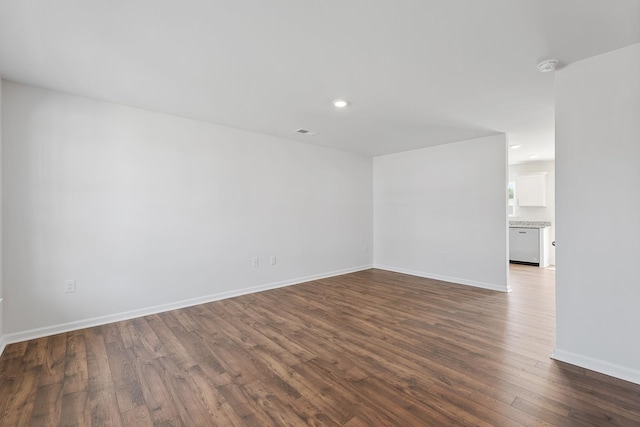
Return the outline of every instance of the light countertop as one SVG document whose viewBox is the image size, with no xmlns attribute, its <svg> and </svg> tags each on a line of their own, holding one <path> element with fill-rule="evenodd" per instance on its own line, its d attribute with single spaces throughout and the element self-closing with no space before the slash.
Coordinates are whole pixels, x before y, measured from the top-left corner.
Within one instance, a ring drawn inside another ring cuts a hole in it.
<svg viewBox="0 0 640 427">
<path fill-rule="evenodd" d="M 549 227 L 551 226 L 551 222 L 545 221 L 509 221 L 509 227 L 512 228 L 544 228 Z"/>
</svg>

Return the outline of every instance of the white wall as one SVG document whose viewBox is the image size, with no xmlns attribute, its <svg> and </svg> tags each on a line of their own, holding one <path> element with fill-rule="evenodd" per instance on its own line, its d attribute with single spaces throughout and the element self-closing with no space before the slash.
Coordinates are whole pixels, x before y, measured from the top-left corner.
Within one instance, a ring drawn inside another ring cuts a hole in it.
<svg viewBox="0 0 640 427">
<path fill-rule="evenodd" d="M 555 358 L 635 382 L 640 384 L 640 342 L 638 328 L 640 323 L 640 82 L 640 43 L 632 46 L 572 64 L 556 73 L 557 103 L 556 107 L 557 225 L 557 338 Z"/>
<path fill-rule="evenodd" d="M 3 91 L 4 264 L 5 332 L 11 341 L 197 302 L 364 268 L 372 265 L 372 159 L 353 154 L 45 90 L 5 81 Z M 77 293 L 63 293 L 64 280 L 77 280 Z M 260 256 L 260 267 L 251 267 L 251 257 Z M 277 265 L 269 265 L 269 256 L 277 256 Z"/>
<path fill-rule="evenodd" d="M 508 290 L 507 281 L 507 222 L 506 201 L 507 167 L 505 134 L 384 156 L 374 158 L 374 265 L 380 268 L 504 291 Z"/>
<path fill-rule="evenodd" d="M 518 207 L 516 215 L 509 220 L 522 221 L 548 221 L 552 224 L 549 230 L 550 237 L 546 249 L 550 259 L 550 264 L 555 264 L 555 247 L 550 244 L 555 238 L 555 161 L 537 161 L 511 165 L 508 166 L 509 174 L 509 182 L 515 182 L 517 174 L 528 174 L 538 172 L 546 172 L 546 191 L 547 205 L 544 207 Z"/>
<path fill-rule="evenodd" d="M 0 355 L 4 349 L 5 343 L 4 339 L 3 304 L 3 257 L 2 253 L 3 249 L 2 222 L 2 183 L 3 174 L 2 165 L 2 102 L 0 102 Z M 2 98 L 2 91 L 3 81 L 0 76 L 0 101 Z"/>
</svg>

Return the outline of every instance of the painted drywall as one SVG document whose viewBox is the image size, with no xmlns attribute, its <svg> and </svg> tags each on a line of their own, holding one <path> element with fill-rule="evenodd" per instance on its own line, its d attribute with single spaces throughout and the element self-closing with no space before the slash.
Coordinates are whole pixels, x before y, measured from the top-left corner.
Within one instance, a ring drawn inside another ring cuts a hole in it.
<svg viewBox="0 0 640 427">
<path fill-rule="evenodd" d="M 544 172 L 546 175 L 546 207 L 518 207 L 517 211 L 515 216 L 509 218 L 510 220 L 523 221 L 547 221 L 553 224 L 549 228 L 549 240 L 546 249 L 549 254 L 550 263 L 555 265 L 555 248 L 551 243 L 555 238 L 555 161 L 537 161 L 511 165 L 508 166 L 509 174 L 509 182 L 515 182 L 517 175 Z"/>
<path fill-rule="evenodd" d="M 88 99 L 4 81 L 3 94 L 4 283 L 5 331 L 12 340 L 62 329 L 71 329 L 93 321 L 103 322 L 173 307 L 179 302 L 192 303 L 369 267 L 372 263 L 372 158 L 186 119 Z M 65 280 L 76 280 L 77 292 L 64 293 Z M 252 257 L 259 257 L 259 267 L 252 267 Z M 270 256 L 276 256 L 276 265 L 270 265 Z"/>
<path fill-rule="evenodd" d="M 507 276 L 507 223 L 506 200 L 507 168 L 505 135 L 492 136 L 374 158 L 374 265 L 380 268 L 504 291 L 508 291 Z"/>
<path fill-rule="evenodd" d="M 0 102 L 0 355 L 4 349 L 5 343 L 4 337 L 3 306 L 3 257 L 2 253 L 3 249 L 2 222 L 2 150 L 2 102 Z M 2 91 L 3 81 L 0 76 L 0 101 L 2 98 Z"/>
<path fill-rule="evenodd" d="M 640 384 L 640 341 L 637 334 L 640 321 L 640 221 L 637 216 L 640 211 L 640 143 L 640 44 L 571 64 L 556 74 L 556 143 L 557 287 L 557 338 L 555 358 L 635 382 Z"/>
</svg>

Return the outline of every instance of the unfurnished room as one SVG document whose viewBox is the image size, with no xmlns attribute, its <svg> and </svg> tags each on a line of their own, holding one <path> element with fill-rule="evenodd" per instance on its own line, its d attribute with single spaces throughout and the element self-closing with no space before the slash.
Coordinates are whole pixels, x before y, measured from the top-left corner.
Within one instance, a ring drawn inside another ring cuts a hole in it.
<svg viewBox="0 0 640 427">
<path fill-rule="evenodd" d="M 0 426 L 640 426 L 640 51 L 640 3 L 636 0 L 456 0 L 342 1 L 0 0 Z"/>
</svg>

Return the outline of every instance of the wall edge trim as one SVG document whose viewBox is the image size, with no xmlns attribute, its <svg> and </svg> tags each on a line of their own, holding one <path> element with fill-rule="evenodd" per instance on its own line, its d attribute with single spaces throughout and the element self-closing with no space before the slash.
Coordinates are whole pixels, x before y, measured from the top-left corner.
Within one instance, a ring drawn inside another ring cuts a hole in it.
<svg viewBox="0 0 640 427">
<path fill-rule="evenodd" d="M 556 347 L 550 357 L 554 360 L 570 364 L 613 377 L 636 384 L 640 385 L 640 370 L 633 369 L 628 367 L 608 362 L 603 360 L 580 354 L 560 349 Z"/>
<path fill-rule="evenodd" d="M 409 269 L 377 264 L 374 264 L 373 268 L 410 275 L 420 277 L 458 284 L 480 288 L 502 292 L 511 292 L 511 288 L 508 284 L 504 286 L 496 284 L 465 279 L 449 276 L 413 270 Z"/>
<path fill-rule="evenodd" d="M 4 349 L 6 346 L 6 341 L 3 332 L 4 323 L 2 318 L 0 318 L 0 357 L 3 353 Z M 0 297 L 0 316 L 3 316 L 3 304 L 4 298 Z M 2 286 L 0 282 L 0 291 Z"/>
<path fill-rule="evenodd" d="M 356 272 L 373 268 L 371 264 L 348 268 L 276 282 L 229 291 L 159 305 L 123 312 L 43 327 L 7 334 L 0 336 L 0 357 L 6 345 L 19 342 L 92 327 L 174 310 L 221 300 L 248 294 L 295 285 L 322 279 Z"/>
</svg>

